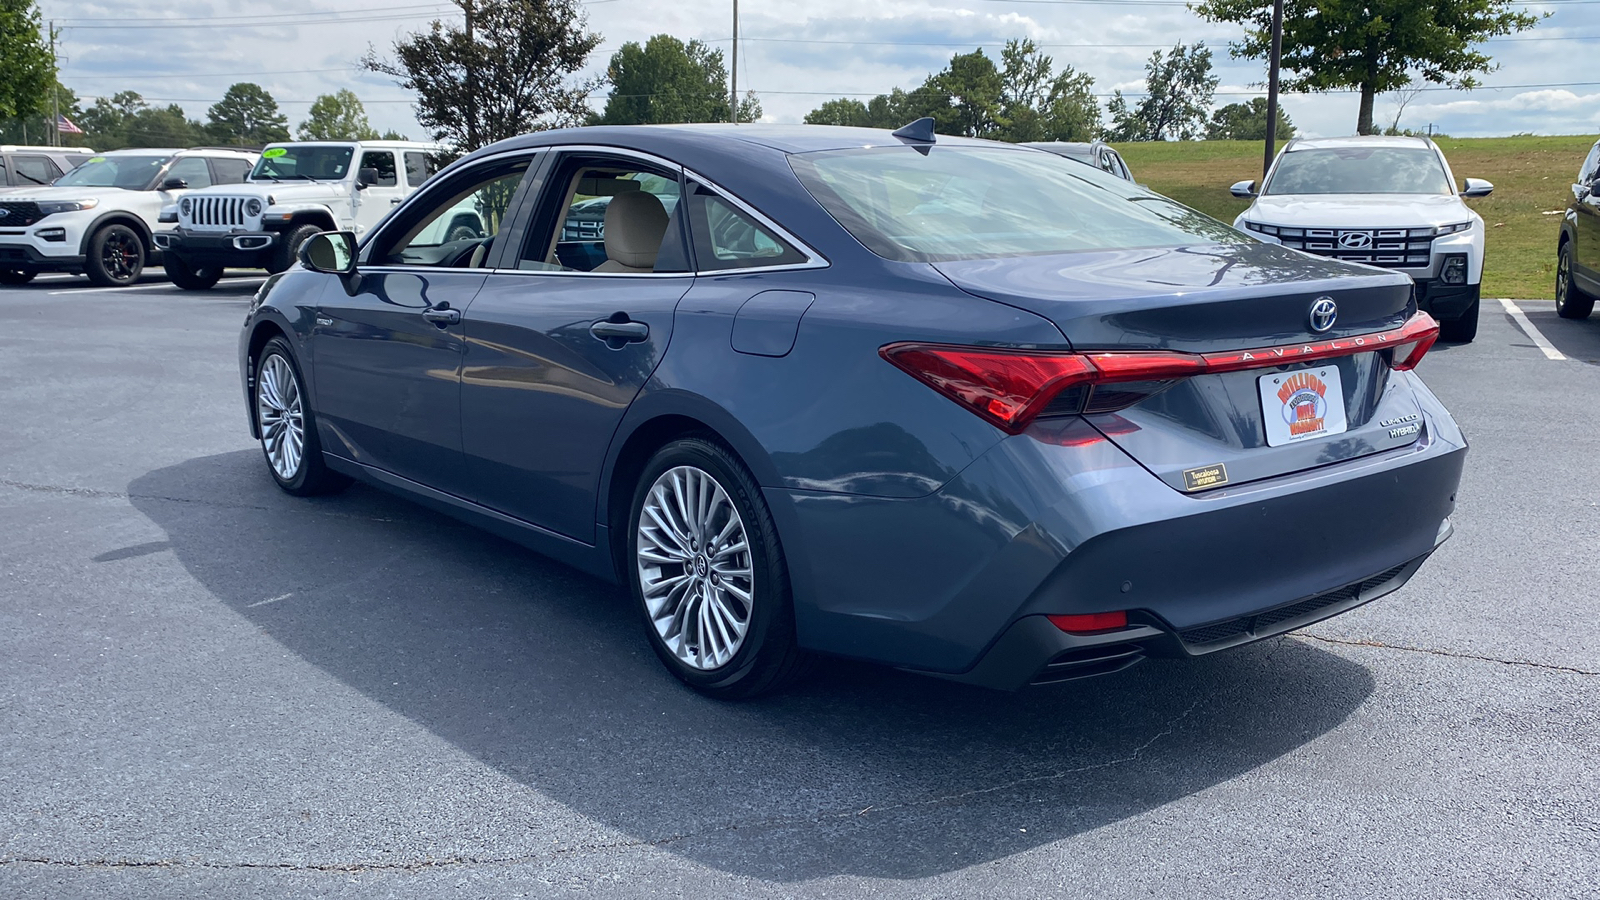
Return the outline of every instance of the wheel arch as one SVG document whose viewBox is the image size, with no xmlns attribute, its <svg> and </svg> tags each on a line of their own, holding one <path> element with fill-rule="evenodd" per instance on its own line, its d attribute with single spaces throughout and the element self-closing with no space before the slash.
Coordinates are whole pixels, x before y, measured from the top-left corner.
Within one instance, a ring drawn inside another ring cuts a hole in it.
<svg viewBox="0 0 1600 900">
<path fill-rule="evenodd" d="M 325 231 L 338 231 L 339 227 L 336 217 L 326 207 L 314 207 L 301 211 L 296 211 L 290 219 L 274 230 L 282 234 L 289 234 L 302 227 L 309 225 L 313 225 Z"/>
<path fill-rule="evenodd" d="M 150 226 L 139 216 L 123 210 L 114 210 L 104 213 L 95 219 L 85 228 L 80 243 L 80 254 L 87 257 L 90 243 L 96 233 L 107 225 L 122 224 L 132 228 L 139 237 L 144 247 L 147 265 L 153 261 L 154 256 L 158 251 L 153 245 Z"/>
<path fill-rule="evenodd" d="M 295 342 L 284 325 L 270 318 L 263 317 L 252 329 L 247 346 L 246 357 L 247 374 L 244 385 L 247 407 L 252 412 L 249 416 L 249 425 L 252 438 L 259 440 L 261 436 L 253 405 L 254 399 L 253 393 L 256 374 L 256 361 L 265 345 L 275 337 L 282 337 L 293 349 Z M 301 364 L 300 368 L 303 379 L 305 367 Z"/>
</svg>

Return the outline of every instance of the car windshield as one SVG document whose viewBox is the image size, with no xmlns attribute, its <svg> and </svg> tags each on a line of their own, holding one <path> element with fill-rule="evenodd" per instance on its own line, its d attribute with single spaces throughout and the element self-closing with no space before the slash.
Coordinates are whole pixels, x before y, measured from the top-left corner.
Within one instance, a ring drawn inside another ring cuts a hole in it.
<svg viewBox="0 0 1600 900">
<path fill-rule="evenodd" d="M 1352 146 L 1340 148 L 1301 150 L 1284 153 L 1265 188 L 1264 194 L 1292 195 L 1299 194 L 1376 194 L 1389 193 L 1444 194 L 1453 193 L 1448 177 L 1436 153 L 1426 148 Z"/>
<path fill-rule="evenodd" d="M 1249 242 L 1249 238 L 1211 218 L 1086 165 L 1049 154 L 1001 148 L 939 147 L 889 147 L 816 152 L 790 156 L 791 165 L 805 186 L 839 223 L 872 251 L 889 259 L 929 262 L 1098 250 L 1114 248 Z"/>
<path fill-rule="evenodd" d="M 57 186 L 112 187 L 133 190 L 146 190 L 169 157 L 163 155 L 149 156 L 119 156 L 93 157 L 83 164 L 61 176 L 53 183 Z"/>
<path fill-rule="evenodd" d="M 265 149 L 250 176 L 251 181 L 296 180 L 334 181 L 343 179 L 349 171 L 354 149 L 348 146 L 313 145 L 271 146 Z"/>
</svg>

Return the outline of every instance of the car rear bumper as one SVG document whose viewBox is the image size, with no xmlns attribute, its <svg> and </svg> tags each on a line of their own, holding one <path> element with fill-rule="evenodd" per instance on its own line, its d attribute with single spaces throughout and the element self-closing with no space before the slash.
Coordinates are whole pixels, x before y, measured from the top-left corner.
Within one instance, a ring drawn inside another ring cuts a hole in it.
<svg viewBox="0 0 1600 900">
<path fill-rule="evenodd" d="M 153 241 L 157 247 L 178 257 L 195 266 L 216 266 L 246 268 L 261 268 L 265 266 L 281 236 L 274 232 L 253 232 L 213 233 L 176 230 L 153 234 Z"/>
<path fill-rule="evenodd" d="M 1001 688 L 1113 670 L 1148 655 L 1199 655 L 1282 632 L 1352 608 L 1401 586 L 1446 536 L 1467 446 L 1458 428 L 1425 389 L 1418 392 L 1427 425 L 1416 444 L 1294 474 L 1186 495 L 1160 481 L 1084 422 L 1047 435 L 1033 431 L 1004 440 L 931 496 L 907 500 L 787 491 L 779 523 L 794 585 L 800 641 L 806 647 Z M 1130 625 L 1125 631 L 1086 636 L 1060 632 L 1044 616 L 1126 611 Z M 1116 663 L 1096 656 L 1109 648 L 1127 657 Z"/>
</svg>

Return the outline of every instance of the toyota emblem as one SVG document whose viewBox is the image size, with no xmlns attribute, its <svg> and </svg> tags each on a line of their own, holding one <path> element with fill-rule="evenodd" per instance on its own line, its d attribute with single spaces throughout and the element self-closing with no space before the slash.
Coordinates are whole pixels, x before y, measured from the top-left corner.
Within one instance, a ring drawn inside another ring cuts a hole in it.
<svg viewBox="0 0 1600 900">
<path fill-rule="evenodd" d="M 1369 249 L 1372 244 L 1372 235 L 1367 232 L 1344 232 L 1339 235 L 1339 243 L 1341 248 L 1351 250 L 1362 250 Z"/>
<path fill-rule="evenodd" d="M 1335 301 L 1330 297 L 1324 296 L 1316 299 L 1310 307 L 1309 316 L 1309 327 L 1315 333 L 1324 333 L 1331 329 L 1337 318 L 1337 307 Z"/>
</svg>

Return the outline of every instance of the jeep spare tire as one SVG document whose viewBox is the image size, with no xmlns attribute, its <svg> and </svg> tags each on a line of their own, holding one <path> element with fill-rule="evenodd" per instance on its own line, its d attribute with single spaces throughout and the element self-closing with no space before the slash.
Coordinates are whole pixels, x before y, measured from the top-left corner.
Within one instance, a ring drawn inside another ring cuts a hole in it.
<svg viewBox="0 0 1600 900">
<path fill-rule="evenodd" d="M 275 274 L 285 271 L 292 267 L 298 259 L 298 252 L 305 241 L 323 231 L 321 227 L 314 225 L 303 225 L 283 234 L 274 248 L 268 267 L 270 273 Z"/>
</svg>

